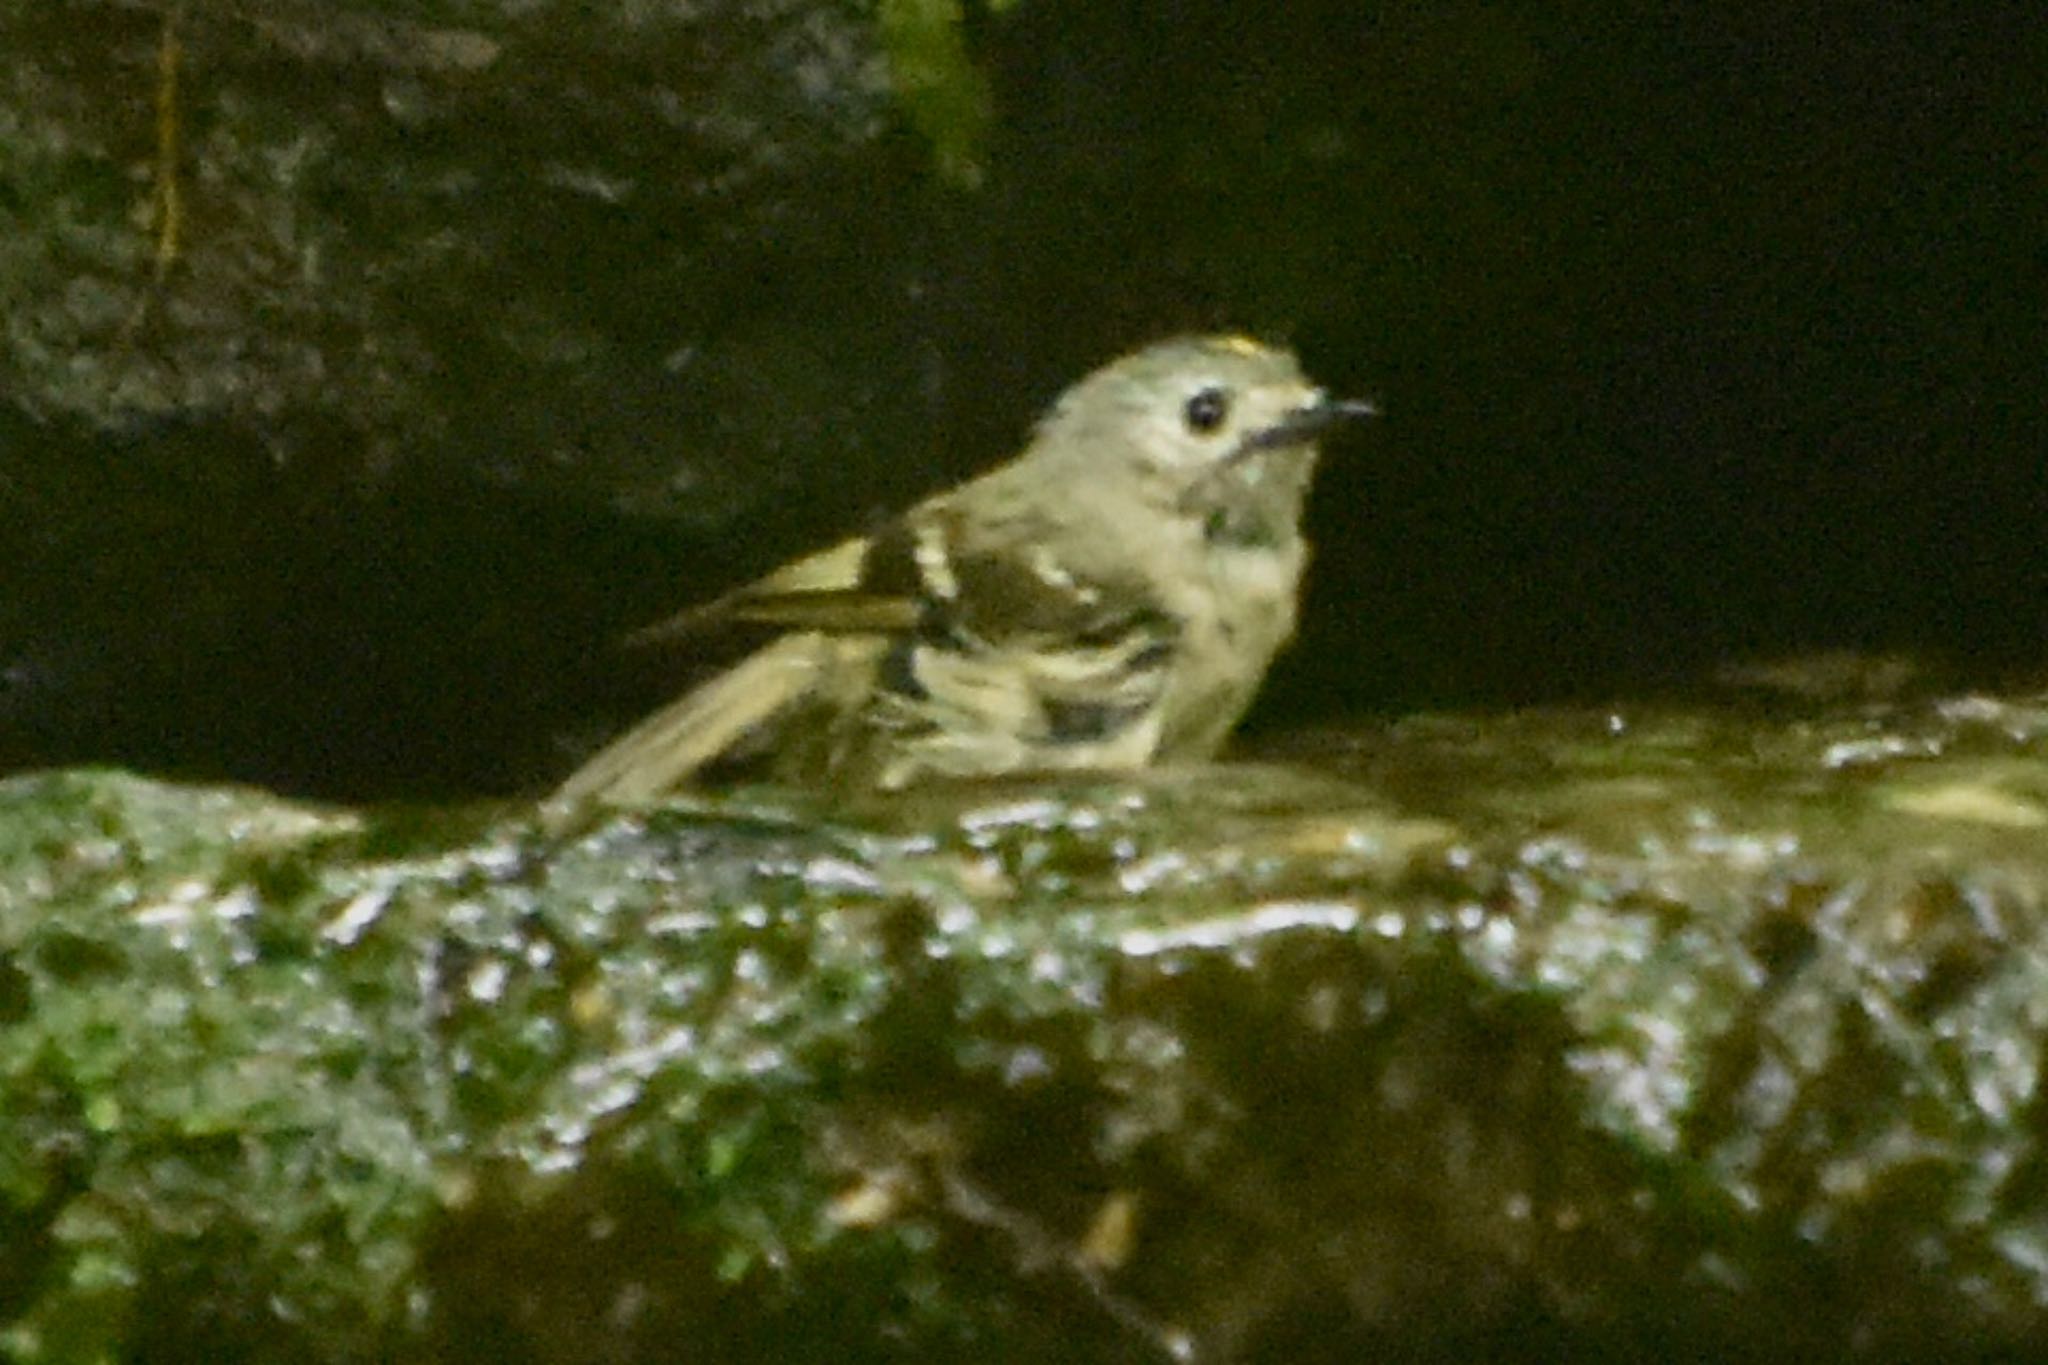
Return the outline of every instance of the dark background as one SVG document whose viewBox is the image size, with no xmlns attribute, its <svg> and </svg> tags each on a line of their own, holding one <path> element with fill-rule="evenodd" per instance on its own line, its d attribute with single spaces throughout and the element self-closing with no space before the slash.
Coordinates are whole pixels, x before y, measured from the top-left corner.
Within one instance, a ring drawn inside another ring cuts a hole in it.
<svg viewBox="0 0 2048 1365">
<path fill-rule="evenodd" d="M 1407 711 L 1688 694 L 1728 663 L 1831 648 L 1910 652 L 1951 686 L 2002 686 L 2047 664 L 2048 127 L 2048 24 L 2033 5 L 1634 6 L 1292 5 L 1036 0 L 970 17 L 964 39 L 987 87 L 977 178 L 946 174 L 873 68 L 864 9 L 736 2 L 686 24 L 509 8 L 489 62 L 347 11 L 283 5 L 261 26 L 235 6 L 194 4 L 181 21 L 185 255 L 150 284 L 145 223 L 162 13 L 148 4 L 17 5 L 4 14 L 9 99 L 31 115 L 0 195 L 12 239 L 0 433 L 0 765 L 101 761 L 347 798 L 450 797 L 542 787 L 587 745 L 677 685 L 669 663 L 620 655 L 620 634 L 1009 453 L 1043 402 L 1109 355 L 1183 328 L 1237 328 L 1290 339 L 1329 388 L 1378 397 L 1388 417 L 1333 449 L 1311 513 L 1318 554 L 1302 635 L 1251 720 L 1254 732 Z"/>
</svg>

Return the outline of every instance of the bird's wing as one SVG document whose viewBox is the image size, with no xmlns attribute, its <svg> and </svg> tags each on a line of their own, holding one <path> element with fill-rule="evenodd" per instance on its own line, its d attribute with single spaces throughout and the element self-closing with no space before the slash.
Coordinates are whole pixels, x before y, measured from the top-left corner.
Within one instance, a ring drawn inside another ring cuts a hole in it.
<svg viewBox="0 0 2048 1365">
<path fill-rule="evenodd" d="M 784 566 L 762 578 L 634 633 L 627 643 L 638 646 L 664 645 L 740 626 L 822 631 L 837 634 L 906 630 L 916 623 L 918 606 L 913 595 L 877 589 L 866 580 L 872 539 L 854 538 Z"/>
<path fill-rule="evenodd" d="M 805 711 L 845 712 L 883 695 L 901 735 L 943 734 L 967 770 L 998 770 L 1016 764 L 966 755 L 1023 748 L 1032 759 L 1086 761 L 1091 754 L 1146 756 L 1151 750 L 1179 624 L 1134 583 L 1091 581 L 1017 547 L 1035 544 L 1033 527 L 1010 527 L 993 543 L 937 499 L 868 537 L 848 540 L 634 635 L 636 645 L 687 643 L 734 631 L 778 632 L 771 641 L 618 737 L 573 774 L 552 797 L 562 805 L 642 803 L 687 784 L 709 766 L 773 746 L 789 733 L 778 728 Z"/>
<path fill-rule="evenodd" d="M 1008 524 L 991 537 L 986 526 L 952 523 L 939 507 L 893 538 L 877 537 L 867 556 L 863 577 L 875 589 L 914 584 L 919 606 L 916 628 L 890 635 L 876 671 L 876 686 L 888 693 L 905 741 L 928 757 L 910 762 L 940 771 L 991 772 L 1023 767 L 1128 766 L 1144 762 L 1153 751 L 1180 626 L 1141 581 L 1094 576 L 1061 562 L 1051 552 L 1055 539 L 1039 528 Z"/>
</svg>

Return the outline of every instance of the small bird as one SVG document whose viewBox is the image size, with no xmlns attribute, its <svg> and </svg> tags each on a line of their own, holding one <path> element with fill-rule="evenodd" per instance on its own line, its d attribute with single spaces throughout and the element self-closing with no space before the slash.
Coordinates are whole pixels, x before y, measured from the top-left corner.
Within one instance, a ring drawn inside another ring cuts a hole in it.
<svg viewBox="0 0 2048 1365">
<path fill-rule="evenodd" d="M 1043 418 L 1022 454 L 987 473 L 921 502 L 871 535 L 844 541 L 637 634 L 639 643 L 687 642 L 738 629 L 771 632 L 769 642 L 642 722 L 586 762 L 553 795 L 558 806 L 639 804 L 718 773 L 753 773 L 783 781 L 896 789 L 926 778 L 1079 769 L 1125 769 L 1213 755 L 1250 703 L 1272 659 L 1292 635 L 1307 547 L 1299 526 L 1321 435 L 1338 422 L 1377 414 L 1372 403 L 1332 400 L 1305 379 L 1292 353 L 1238 335 L 1168 339 L 1112 362 L 1070 387 Z"/>
</svg>

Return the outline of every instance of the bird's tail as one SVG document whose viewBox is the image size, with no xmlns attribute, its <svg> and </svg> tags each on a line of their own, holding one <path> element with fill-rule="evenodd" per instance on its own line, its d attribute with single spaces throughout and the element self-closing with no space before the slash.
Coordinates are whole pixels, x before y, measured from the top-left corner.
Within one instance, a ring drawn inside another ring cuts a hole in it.
<svg viewBox="0 0 2048 1365">
<path fill-rule="evenodd" d="M 806 701 L 816 691 L 831 643 L 817 632 L 798 632 L 779 639 L 648 717 L 584 763 L 549 797 L 548 805 L 565 813 L 592 804 L 620 806 L 645 803 L 685 785 L 705 767 L 732 753 Z"/>
</svg>

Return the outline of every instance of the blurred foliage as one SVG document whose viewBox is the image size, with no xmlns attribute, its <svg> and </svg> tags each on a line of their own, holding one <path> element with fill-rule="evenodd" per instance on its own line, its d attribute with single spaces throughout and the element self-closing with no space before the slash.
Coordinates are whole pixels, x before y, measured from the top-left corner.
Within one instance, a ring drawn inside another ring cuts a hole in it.
<svg viewBox="0 0 2048 1365">
<path fill-rule="evenodd" d="M 960 0 L 880 0 L 878 15 L 883 47 L 889 58 L 895 96 L 912 125 L 930 143 L 941 175 L 957 186 L 974 188 L 983 178 L 992 97 L 987 76 L 971 56 L 965 29 L 966 15 Z M 986 12 L 998 16 L 1018 0 L 990 0 Z"/>
</svg>

